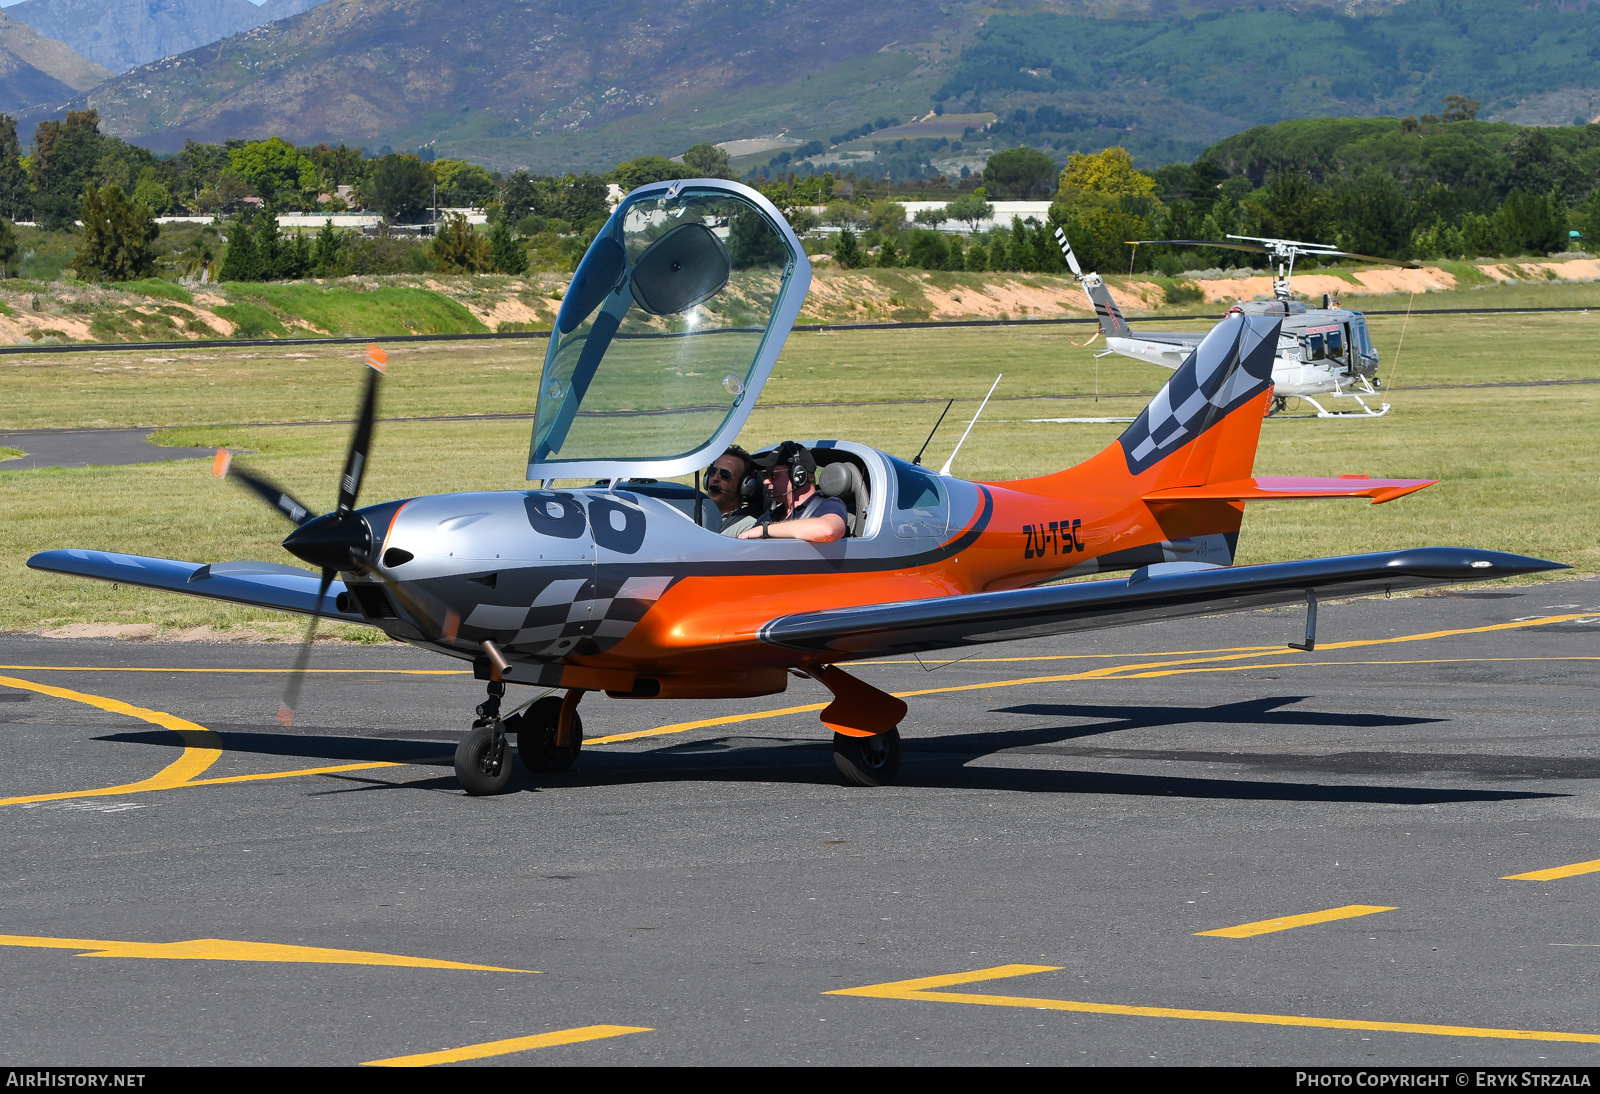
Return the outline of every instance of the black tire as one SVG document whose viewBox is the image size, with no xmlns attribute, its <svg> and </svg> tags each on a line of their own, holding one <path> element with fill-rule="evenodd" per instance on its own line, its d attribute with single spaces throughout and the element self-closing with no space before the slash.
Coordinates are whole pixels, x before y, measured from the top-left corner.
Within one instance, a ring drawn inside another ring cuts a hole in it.
<svg viewBox="0 0 1600 1094">
<path fill-rule="evenodd" d="M 571 768 L 581 751 L 583 735 L 581 717 L 573 711 L 573 744 L 564 748 L 556 745 L 562 699 L 554 695 L 540 700 L 514 719 L 518 753 L 529 770 L 537 772 L 561 772 Z M 508 730 L 513 730 L 513 723 L 509 721 L 505 724 Z"/>
<path fill-rule="evenodd" d="M 459 743 L 454 756 L 455 771 L 458 782 L 468 795 L 477 796 L 497 794 L 505 788 L 510 778 L 512 765 L 509 744 L 502 743 L 498 765 L 491 765 L 489 755 L 494 739 L 491 726 L 473 728 Z"/>
<path fill-rule="evenodd" d="M 872 737 L 855 737 L 836 733 L 833 740 L 834 761 L 839 772 L 849 784 L 867 787 L 889 785 L 897 774 L 901 759 L 900 735 L 896 727 Z"/>
</svg>

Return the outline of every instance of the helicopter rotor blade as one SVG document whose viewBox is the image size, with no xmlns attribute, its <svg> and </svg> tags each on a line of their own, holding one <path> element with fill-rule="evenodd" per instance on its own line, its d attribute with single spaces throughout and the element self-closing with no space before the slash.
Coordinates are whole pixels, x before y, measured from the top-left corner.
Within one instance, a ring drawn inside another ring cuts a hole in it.
<svg viewBox="0 0 1600 1094">
<path fill-rule="evenodd" d="M 1305 253 L 1318 257 L 1339 257 L 1386 264 L 1407 269 L 1422 269 L 1420 264 L 1410 260 L 1404 260 L 1332 250 L 1308 252 Z"/>
<path fill-rule="evenodd" d="M 1258 244 L 1229 241 L 1207 240 L 1141 240 L 1124 242 L 1130 245 L 1145 245 L 1156 244 L 1213 247 L 1217 248 L 1230 249 L 1255 253 L 1266 253 L 1268 249 Z"/>
<path fill-rule="evenodd" d="M 233 478 L 263 500 L 296 526 L 303 525 L 317 515 L 292 495 L 264 477 L 233 464 L 232 455 L 226 448 L 219 448 L 213 464 L 213 474 L 219 478 Z"/>
<path fill-rule="evenodd" d="M 320 616 L 312 614 L 277 712 L 277 719 L 286 729 L 293 726 L 295 710 L 298 706 L 305 673 L 308 667 Z M 332 568 L 323 568 L 317 598 L 314 603 L 319 609 L 337 573 Z"/>
<path fill-rule="evenodd" d="M 379 346 L 369 344 L 365 360 L 370 370 L 355 430 L 352 436 L 340 482 L 337 509 L 342 514 L 352 511 L 358 498 L 369 454 L 374 425 L 379 379 L 386 372 L 387 355 Z"/>
</svg>

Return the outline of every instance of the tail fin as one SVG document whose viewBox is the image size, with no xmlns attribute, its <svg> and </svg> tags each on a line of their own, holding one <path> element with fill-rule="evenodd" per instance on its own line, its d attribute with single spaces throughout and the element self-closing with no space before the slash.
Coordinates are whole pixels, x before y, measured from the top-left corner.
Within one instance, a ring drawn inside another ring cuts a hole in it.
<svg viewBox="0 0 1600 1094">
<path fill-rule="evenodd" d="M 1120 447 L 1129 475 L 1137 477 L 1159 467 L 1151 490 L 1243 479 L 1251 475 L 1262 421 L 1259 403 L 1270 387 L 1281 319 L 1232 313 L 1213 328 L 1113 447 Z"/>
<path fill-rule="evenodd" d="M 1091 305 L 1100 321 L 1102 330 L 1107 336 L 1129 337 L 1133 334 L 1100 275 L 1096 273 L 1084 274 L 1063 230 L 1057 226 L 1055 238 L 1073 275 L 1083 286 Z"/>
</svg>

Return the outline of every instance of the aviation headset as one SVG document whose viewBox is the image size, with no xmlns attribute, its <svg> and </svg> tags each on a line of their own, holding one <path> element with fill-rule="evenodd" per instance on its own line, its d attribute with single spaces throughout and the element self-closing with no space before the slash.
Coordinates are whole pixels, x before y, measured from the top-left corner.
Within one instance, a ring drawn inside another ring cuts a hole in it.
<svg viewBox="0 0 1600 1094">
<path fill-rule="evenodd" d="M 750 453 L 741 446 L 735 444 L 729 446 L 725 453 L 734 457 L 742 463 L 743 471 L 736 487 L 737 496 L 745 503 L 756 501 L 761 494 L 761 485 L 753 459 Z"/>
<path fill-rule="evenodd" d="M 776 458 L 775 465 L 781 463 L 787 466 L 791 482 L 796 490 L 801 490 L 811 482 L 815 461 L 806 448 L 794 441 L 784 441 L 775 452 Z"/>
</svg>

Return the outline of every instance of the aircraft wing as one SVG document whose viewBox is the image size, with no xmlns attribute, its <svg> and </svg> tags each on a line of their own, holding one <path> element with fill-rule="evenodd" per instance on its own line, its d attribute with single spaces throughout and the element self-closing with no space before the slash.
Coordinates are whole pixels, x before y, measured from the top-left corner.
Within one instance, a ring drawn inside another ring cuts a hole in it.
<svg viewBox="0 0 1600 1094">
<path fill-rule="evenodd" d="M 253 606 L 360 623 L 367 621 L 355 610 L 341 611 L 337 603 L 347 590 L 343 582 L 336 579 L 319 605 L 316 597 L 320 574 L 290 566 L 261 562 L 234 562 L 205 564 L 81 549 L 60 549 L 35 554 L 26 563 L 32 569 L 186 594 Z"/>
<path fill-rule="evenodd" d="M 1203 568 L 1187 562 L 1136 570 L 1131 577 L 796 614 L 773 619 L 761 628 L 758 638 L 771 645 L 810 652 L 861 657 L 900 654 L 1129 625 L 1181 617 L 1242 611 L 1304 602 L 1309 592 L 1332 599 L 1499 578 L 1565 568 L 1562 564 L 1501 552 L 1439 547 L 1227 568 Z"/>
</svg>

